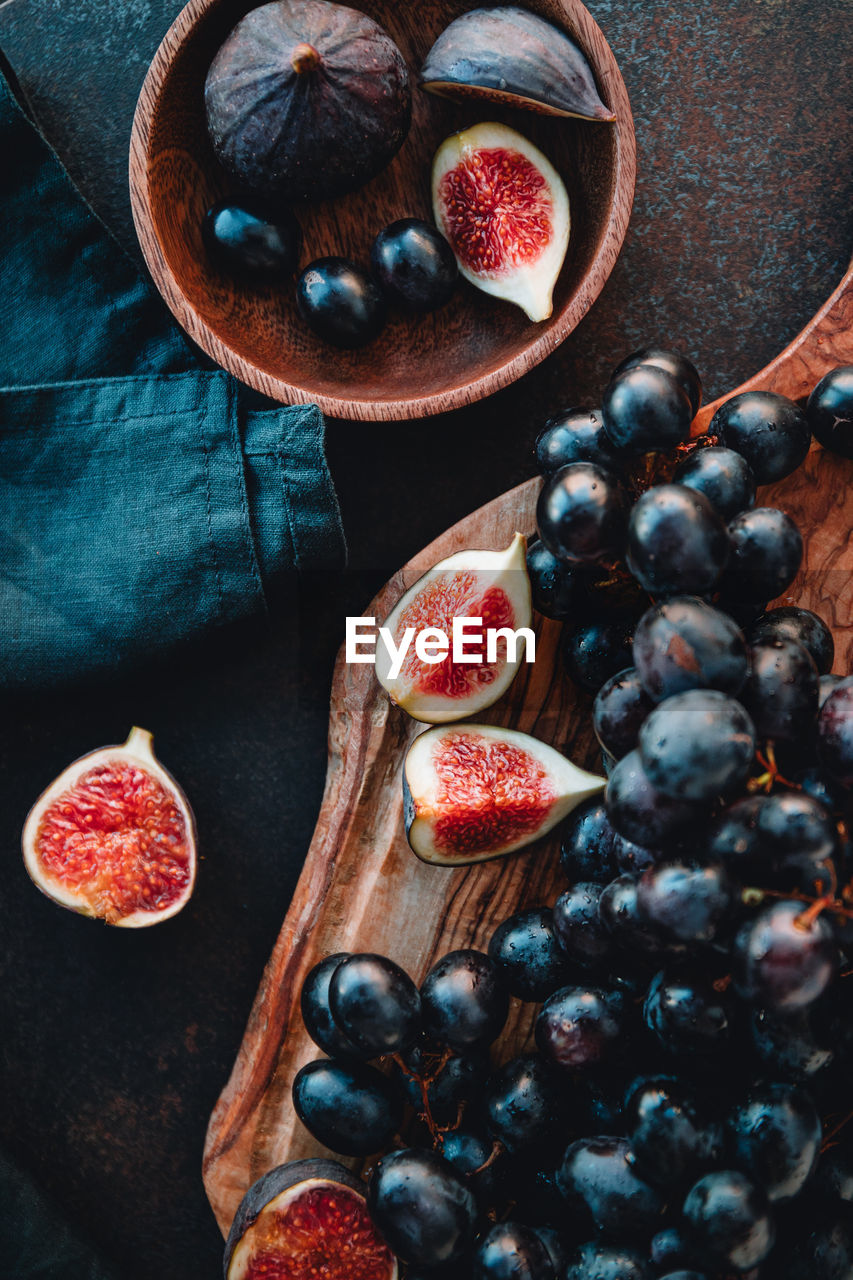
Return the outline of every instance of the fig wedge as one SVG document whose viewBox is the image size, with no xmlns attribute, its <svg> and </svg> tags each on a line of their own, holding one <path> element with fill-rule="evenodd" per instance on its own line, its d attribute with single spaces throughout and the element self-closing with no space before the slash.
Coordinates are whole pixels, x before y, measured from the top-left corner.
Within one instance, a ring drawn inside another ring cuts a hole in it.
<svg viewBox="0 0 853 1280">
<path fill-rule="evenodd" d="M 416 737 L 407 754 L 403 774 L 406 834 L 412 850 L 424 861 L 441 865 L 465 865 L 494 858 L 518 850 L 545 835 L 577 805 L 604 789 L 605 779 L 582 770 L 550 746 L 525 733 L 493 725 L 457 724 L 436 727 Z"/>
<path fill-rule="evenodd" d="M 509 644 L 506 637 L 495 637 L 494 661 L 489 659 L 487 638 L 481 642 L 476 625 L 470 627 L 464 650 L 479 660 L 471 662 L 454 661 L 452 642 L 454 619 L 480 618 L 484 635 L 489 628 L 517 630 L 530 627 L 532 616 L 530 585 L 526 567 L 526 540 L 519 532 L 503 551 L 475 550 L 461 551 L 434 565 L 402 597 L 383 624 L 398 648 L 407 629 L 440 628 L 452 645 L 439 662 L 425 662 L 418 657 L 413 639 L 399 672 L 395 675 L 390 649 L 381 643 L 377 647 L 375 674 L 391 699 L 418 720 L 434 724 L 458 720 L 490 707 L 509 687 L 525 655 L 523 639 Z"/>
<path fill-rule="evenodd" d="M 420 75 L 421 87 L 434 94 L 455 99 L 480 98 L 552 116 L 575 117 L 597 121 L 613 121 L 615 116 L 599 97 L 592 70 L 582 50 L 560 29 L 533 13 L 515 5 L 490 9 L 475 9 L 461 15 L 442 32 L 428 54 Z"/>
<path fill-rule="evenodd" d="M 151 733 L 134 726 L 125 744 L 103 747 L 74 761 L 45 791 L 27 815 L 21 843 L 26 869 L 38 888 L 59 905 L 119 927 L 140 928 L 160 922 L 182 910 L 193 890 L 197 863 L 195 827 L 192 812 L 181 788 L 154 756 Z"/>
<path fill-rule="evenodd" d="M 567 252 L 570 228 L 569 199 L 561 177 L 540 150 L 519 133 L 500 123 L 482 123 L 450 136 L 441 144 L 434 158 L 432 176 L 432 199 L 435 222 L 453 249 L 462 276 L 484 292 L 519 306 L 531 321 L 539 322 L 551 316 L 553 290 Z"/>
<path fill-rule="evenodd" d="M 276 1167 L 252 1185 L 239 1205 L 226 1243 L 223 1280 L 398 1280 L 397 1261 L 376 1231 L 367 1212 L 364 1185 L 340 1163 L 326 1159 L 304 1159 Z"/>
</svg>

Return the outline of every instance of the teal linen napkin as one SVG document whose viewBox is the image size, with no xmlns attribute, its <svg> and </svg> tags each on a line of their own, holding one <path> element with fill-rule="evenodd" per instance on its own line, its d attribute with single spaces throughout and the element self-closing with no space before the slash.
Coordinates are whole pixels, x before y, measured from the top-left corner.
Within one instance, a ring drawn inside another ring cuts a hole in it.
<svg viewBox="0 0 853 1280">
<path fill-rule="evenodd" d="M 34 689 L 114 671 L 266 607 L 266 596 L 290 570 L 341 568 L 346 549 L 334 489 L 325 463 L 323 418 L 315 407 L 250 409 L 242 390 L 227 374 L 203 368 L 158 299 L 79 195 L 52 150 L 26 117 L 0 73 L 0 443 L 0 689 Z"/>
</svg>

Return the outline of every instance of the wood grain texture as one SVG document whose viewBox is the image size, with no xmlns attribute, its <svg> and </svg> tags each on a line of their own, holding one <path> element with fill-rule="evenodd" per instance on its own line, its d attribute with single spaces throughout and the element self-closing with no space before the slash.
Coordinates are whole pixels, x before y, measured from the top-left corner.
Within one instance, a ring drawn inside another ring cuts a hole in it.
<svg viewBox="0 0 853 1280">
<path fill-rule="evenodd" d="M 328 415 L 350 419 L 409 419 L 457 408 L 511 383 L 550 354 L 585 315 L 606 281 L 621 248 L 630 215 L 635 179 L 635 142 L 630 108 L 622 76 L 601 32 L 579 0 L 534 0 L 529 7 L 562 26 L 583 48 L 595 72 L 601 97 L 615 111 L 615 124 L 553 119 L 481 103 L 454 104 L 413 88 L 413 120 L 408 140 L 387 169 L 358 193 L 298 211 L 305 237 L 304 262 L 332 253 L 366 262 L 373 238 L 384 225 L 405 215 L 430 218 L 430 162 L 439 143 L 452 132 L 488 118 L 510 123 L 543 149 L 566 181 L 573 221 L 569 253 L 556 288 L 552 318 L 534 325 L 516 307 L 490 299 L 466 284 L 439 313 L 412 319 L 394 314 L 381 337 L 360 352 L 341 352 L 317 340 L 297 314 L 292 290 L 243 288 L 208 264 L 200 238 L 204 210 L 228 194 L 228 181 L 213 157 L 204 122 L 203 83 L 214 52 L 254 0 L 190 0 L 167 34 L 142 86 L 130 141 L 130 189 L 135 226 L 151 275 L 179 323 L 216 362 L 269 397 L 286 403 L 315 401 Z M 391 0 L 367 0 L 360 7 L 386 27 L 404 53 L 413 78 L 439 31 L 471 5 L 459 0 L 398 4 Z"/>
<path fill-rule="evenodd" d="M 332 687 L 327 785 L 317 826 L 295 897 L 262 981 L 233 1073 L 211 1117 L 204 1158 L 205 1187 L 221 1228 L 226 1232 L 240 1198 L 250 1183 L 276 1163 L 322 1151 L 297 1120 L 290 1103 L 290 1085 L 299 1067 L 320 1054 L 303 1030 L 298 995 L 305 973 L 319 959 L 333 951 L 370 949 L 392 956 L 420 981 L 436 957 L 458 946 L 485 946 L 495 926 L 523 905 L 552 904 L 562 887 L 554 837 L 510 858 L 456 870 L 425 866 L 410 853 L 403 830 L 400 772 L 407 743 L 424 728 L 389 703 L 368 666 L 348 666 L 340 654 Z M 803 569 L 784 599 L 815 609 L 832 625 L 837 644 L 836 671 L 850 672 L 853 659 L 853 463 L 815 448 L 795 475 L 760 492 L 760 502 L 782 506 L 797 521 L 807 545 Z M 581 765 L 595 769 L 598 754 L 590 725 L 590 698 L 576 691 L 560 669 L 557 624 L 539 619 L 537 663 L 522 670 L 505 698 L 481 718 L 530 732 L 557 746 Z M 438 560 L 463 548 L 506 546 L 515 530 L 533 533 L 539 480 L 531 480 L 481 508 L 446 532 L 394 576 L 364 612 L 382 619 L 409 584 Z M 849 272 L 839 290 L 789 349 L 746 385 L 806 391 L 830 365 L 853 362 L 853 327 L 845 321 L 853 304 L 853 286 Z M 536 1007 L 514 1000 L 508 1025 L 496 1049 L 500 1058 L 510 1057 L 529 1037 Z"/>
</svg>

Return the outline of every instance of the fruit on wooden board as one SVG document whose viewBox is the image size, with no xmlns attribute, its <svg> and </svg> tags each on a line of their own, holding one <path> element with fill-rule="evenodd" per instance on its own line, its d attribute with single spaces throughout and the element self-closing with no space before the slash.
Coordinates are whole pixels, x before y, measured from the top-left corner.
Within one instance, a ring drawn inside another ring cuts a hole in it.
<svg viewBox="0 0 853 1280">
<path fill-rule="evenodd" d="M 40 890 L 61 906 L 119 927 L 138 928 L 152 925 L 178 913 L 190 898 L 196 874 L 196 836 L 193 816 L 182 790 L 154 756 L 151 733 L 134 726 L 125 744 L 103 747 L 75 761 L 48 787 L 27 815 L 21 843 L 27 871 Z"/>
<path fill-rule="evenodd" d="M 547 833 L 584 799 L 603 790 L 605 780 L 580 769 L 552 747 L 527 734 L 497 726 L 470 724 L 438 726 L 417 737 L 409 749 L 404 766 L 404 782 L 406 833 L 412 849 L 422 860 L 441 865 L 461 865 L 485 860 L 522 848 Z"/>
<path fill-rule="evenodd" d="M 485 122 L 449 136 L 440 146 L 433 161 L 432 180 L 433 214 L 438 228 L 453 247 L 462 276 L 484 292 L 517 305 L 536 323 L 551 316 L 553 290 L 566 255 L 570 229 L 569 200 L 561 177 L 540 150 L 516 131 L 502 124 Z"/>
<path fill-rule="evenodd" d="M 402 54 L 386 31 L 363 12 L 325 0 L 275 0 L 251 10 L 236 25 L 214 58 L 205 81 L 205 103 L 208 129 L 214 151 L 226 170 L 244 187 L 268 197 L 279 195 L 288 200 L 323 200 L 355 190 L 381 171 L 401 147 L 410 126 L 411 102 L 408 73 Z"/>
<path fill-rule="evenodd" d="M 237 1211 L 225 1246 L 224 1280 L 259 1280 L 263 1277 L 283 1276 L 290 1280 L 398 1280 L 397 1262 L 378 1234 L 366 1210 L 364 1185 L 339 1163 L 328 1159 L 305 1159 L 278 1166 L 256 1181 L 245 1195 Z"/>
<path fill-rule="evenodd" d="M 480 98 L 555 116 L 575 116 L 590 120 L 613 121 L 614 113 L 601 102 L 589 63 L 579 48 L 564 32 L 532 12 L 514 5 L 491 9 L 477 8 L 461 15 L 444 30 L 430 50 L 420 74 L 420 85 L 429 92 L 452 98 Z"/>
<path fill-rule="evenodd" d="M 479 712 L 492 705 L 510 685 L 525 655 L 524 644 L 508 645 L 505 638 L 495 637 L 493 655 L 488 654 L 488 630 L 530 628 L 531 598 L 525 560 L 525 538 L 518 532 L 505 550 L 465 550 L 438 562 L 403 595 L 383 624 L 398 649 L 407 630 L 415 629 L 407 653 L 397 674 L 389 646 L 379 643 L 376 656 L 376 675 L 392 700 L 416 719 L 432 724 L 453 721 Z M 416 652 L 417 635 L 433 627 L 446 634 L 451 644 L 441 661 L 424 661 Z M 470 625 L 464 651 L 480 660 L 469 662 L 454 661 L 452 638 L 454 619 L 482 618 L 482 628 Z"/>
</svg>

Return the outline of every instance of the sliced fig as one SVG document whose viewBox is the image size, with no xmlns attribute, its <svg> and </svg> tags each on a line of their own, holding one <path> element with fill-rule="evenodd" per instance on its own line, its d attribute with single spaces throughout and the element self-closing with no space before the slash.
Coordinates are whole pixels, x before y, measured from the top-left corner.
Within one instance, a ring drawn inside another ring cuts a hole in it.
<svg viewBox="0 0 853 1280">
<path fill-rule="evenodd" d="M 477 638 L 479 628 L 471 627 L 464 651 L 479 660 L 471 662 L 454 661 L 452 642 L 454 619 L 482 618 L 482 630 L 530 628 L 532 616 L 530 585 L 526 567 L 526 540 L 518 533 L 504 551 L 474 550 L 459 552 L 437 563 L 404 594 L 383 624 L 397 649 L 409 628 L 416 634 L 428 628 L 438 628 L 452 643 L 440 661 L 430 663 L 418 657 L 413 639 L 397 674 L 388 645 L 378 644 L 375 671 L 392 700 L 416 719 L 432 724 L 457 720 L 491 706 L 508 688 L 524 658 L 525 646 L 521 643 L 509 647 L 506 637 L 496 637 L 494 660 L 490 662 L 487 643 Z"/>
<path fill-rule="evenodd" d="M 464 865 L 489 859 L 523 848 L 547 833 L 583 800 L 602 791 L 606 781 L 579 768 L 551 747 L 530 735 L 498 726 L 475 724 L 458 724 L 433 728 L 418 736 L 411 745 L 404 764 L 405 831 L 413 851 L 424 861 L 441 865 Z"/>
<path fill-rule="evenodd" d="M 226 1243 L 224 1261 L 224 1280 L 397 1280 L 398 1268 L 395 1258 L 374 1227 L 367 1211 L 364 1185 L 340 1163 L 325 1159 L 304 1159 L 276 1167 L 253 1184 L 239 1205 Z"/>
<path fill-rule="evenodd" d="M 534 323 L 551 316 L 553 290 L 566 254 L 570 228 L 569 198 L 560 176 L 539 149 L 513 129 L 499 123 L 482 123 L 450 136 L 440 146 L 433 161 L 432 194 L 435 223 L 453 248 L 462 276 L 484 292 L 520 306 Z"/>
<path fill-rule="evenodd" d="M 74 761 L 46 790 L 31 809 L 23 828 L 22 847 L 27 871 L 39 889 L 59 905 L 120 927 L 137 928 L 152 925 L 178 913 L 188 900 L 194 887 L 196 868 L 196 839 L 193 815 L 182 789 L 154 756 L 151 733 L 134 726 L 125 744 L 103 747 Z"/>
<path fill-rule="evenodd" d="M 600 100 L 590 65 L 578 46 L 560 29 L 530 11 L 513 5 L 491 9 L 473 9 L 451 22 L 434 43 L 421 70 L 420 83 L 425 90 L 448 98 L 481 98 L 553 116 L 573 116 L 591 120 L 612 121 L 616 116 Z"/>
</svg>

